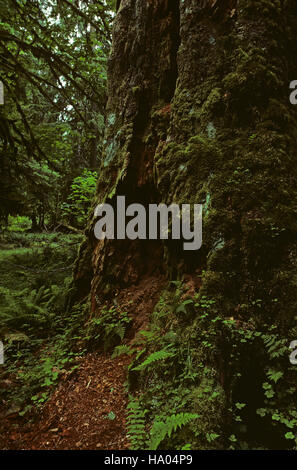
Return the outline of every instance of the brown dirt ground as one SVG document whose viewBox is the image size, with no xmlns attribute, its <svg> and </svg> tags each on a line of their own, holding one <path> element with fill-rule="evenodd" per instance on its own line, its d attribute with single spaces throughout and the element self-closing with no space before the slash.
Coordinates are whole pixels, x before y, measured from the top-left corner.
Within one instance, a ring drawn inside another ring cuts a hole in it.
<svg viewBox="0 0 297 470">
<path fill-rule="evenodd" d="M 123 355 L 113 359 L 109 355 L 99 352 L 93 352 L 81 358 L 79 368 L 69 377 L 65 377 L 59 384 L 40 414 L 31 422 L 19 417 L 17 413 L 6 416 L 0 414 L 0 449 L 15 449 L 33 450 L 44 449 L 57 450 L 84 449 L 124 450 L 129 448 L 129 444 L 126 434 L 126 408 L 128 397 L 124 384 L 127 378 L 127 367 L 131 360 L 131 356 Z M 159 298 L 159 294 L 164 283 L 164 279 L 152 276 L 141 281 L 138 285 L 122 290 L 117 299 L 118 304 L 133 317 L 133 326 L 125 344 L 133 343 L 136 333 L 147 326 L 150 314 Z"/>
</svg>

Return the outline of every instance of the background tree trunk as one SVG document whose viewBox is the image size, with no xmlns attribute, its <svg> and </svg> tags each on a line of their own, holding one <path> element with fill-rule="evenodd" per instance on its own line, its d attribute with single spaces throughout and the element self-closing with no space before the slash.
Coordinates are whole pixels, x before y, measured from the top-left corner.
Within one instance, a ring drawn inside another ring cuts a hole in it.
<svg viewBox="0 0 297 470">
<path fill-rule="evenodd" d="M 216 1 L 210 0 L 122 0 L 114 25 L 113 46 L 109 64 L 109 77 L 106 142 L 95 204 L 102 202 L 115 203 L 117 195 L 125 195 L 128 203 L 204 203 L 203 248 L 196 252 L 183 251 L 180 242 L 142 241 L 96 241 L 93 234 L 94 220 L 90 220 L 86 240 L 82 246 L 75 274 L 76 291 L 81 297 L 91 291 L 91 310 L 93 314 L 100 311 L 100 299 L 110 297 L 124 287 L 137 283 L 150 274 L 165 273 L 169 279 L 190 278 L 198 295 L 215 301 L 216 311 L 226 319 L 234 318 L 239 328 L 260 328 L 275 324 L 279 333 L 289 339 L 297 339 L 296 321 L 297 301 L 296 293 L 297 273 L 296 265 L 297 243 L 296 141 L 297 135 L 296 110 L 289 102 L 289 82 L 297 77 L 296 57 L 297 9 L 295 1 L 237 0 Z M 257 398 L 267 358 L 264 351 L 260 359 L 255 349 L 242 356 L 242 380 L 235 388 L 233 372 L 222 354 L 231 346 L 218 334 L 215 385 L 224 389 L 226 410 L 232 394 L 258 404 Z M 209 420 L 224 420 L 224 411 L 217 410 Z"/>
</svg>

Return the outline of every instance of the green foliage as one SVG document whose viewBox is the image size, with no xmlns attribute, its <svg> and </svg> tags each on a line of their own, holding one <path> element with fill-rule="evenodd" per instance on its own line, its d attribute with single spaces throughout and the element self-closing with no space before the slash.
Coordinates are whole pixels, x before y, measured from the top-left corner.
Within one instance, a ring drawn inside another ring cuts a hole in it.
<svg viewBox="0 0 297 470">
<path fill-rule="evenodd" d="M 165 421 L 155 420 L 153 424 L 152 428 L 150 432 L 150 436 L 149 449 L 152 450 L 157 450 L 159 446 L 166 436 L 171 437 L 172 433 L 176 431 L 179 428 L 181 428 L 187 424 L 192 420 L 196 419 L 200 416 L 196 414 L 186 413 L 178 413 L 167 417 Z"/>
<path fill-rule="evenodd" d="M 103 345 L 105 352 L 115 347 L 118 343 L 124 339 L 127 328 L 131 324 L 131 319 L 126 312 L 122 312 L 115 306 L 110 307 L 104 306 L 100 311 L 100 316 L 92 319 L 89 324 L 88 331 L 88 340 L 90 344 Z"/>
<path fill-rule="evenodd" d="M 133 354 L 134 350 L 129 347 L 130 346 L 124 345 L 120 345 L 115 347 L 113 352 L 112 354 L 112 358 L 115 358 L 121 355 L 129 355 Z"/>
<path fill-rule="evenodd" d="M 92 198 L 93 198 L 96 186 L 98 175 L 96 171 L 87 170 L 85 169 L 81 176 L 77 176 L 73 181 L 71 185 L 71 190 L 66 202 L 62 204 L 62 216 L 68 220 L 75 225 L 79 226 L 84 227 L 87 221 L 88 213 Z"/>
<path fill-rule="evenodd" d="M 0 53 L 3 60 L 0 75 L 5 91 L 5 105 L 0 107 L 0 226 L 6 226 L 8 215 L 30 217 L 33 230 L 42 230 L 46 227 L 56 227 L 60 221 L 61 203 L 66 203 L 70 184 L 74 177 L 80 174 L 83 168 L 97 168 L 103 143 L 106 78 L 106 63 L 111 43 L 111 24 L 113 20 L 114 1 L 109 0 L 103 3 L 87 2 L 76 4 L 72 1 L 58 0 L 37 2 L 2 0 L 0 7 Z"/>
<path fill-rule="evenodd" d="M 9 410 L 10 405 L 17 408 L 22 416 L 42 405 L 48 398 L 52 389 L 57 383 L 60 377 L 72 373 L 77 367 L 75 357 L 83 353 L 83 340 L 84 306 L 73 307 L 72 311 L 65 315 L 65 309 L 72 269 L 76 254 L 76 247 L 82 237 L 57 234 L 29 234 L 9 232 L 1 237 L 0 242 L 5 249 L 0 250 L 0 271 L 2 283 L 0 290 L 0 336 L 5 348 L 5 367 L 0 370 L 0 383 L 7 382 L 11 386 L 1 387 L 0 398 Z"/>
<path fill-rule="evenodd" d="M 65 325 L 65 330 L 64 334 L 56 334 L 51 338 L 44 340 L 31 336 L 25 340 L 19 337 L 10 336 L 6 337 L 5 344 L 5 350 L 6 364 L 5 369 L 0 376 L 0 380 L 12 380 L 12 386 L 7 389 L 1 390 L 0 397 L 8 404 L 12 404 L 17 407 L 22 415 L 36 407 L 40 407 L 48 398 L 52 390 L 62 375 L 68 375 L 77 369 L 76 357 L 80 356 L 84 350 L 74 352 L 71 349 L 71 336 L 73 333 L 71 329 Z"/>
<path fill-rule="evenodd" d="M 108 413 L 107 418 L 112 421 L 115 420 L 116 416 L 114 412 L 112 411 Z"/>
<path fill-rule="evenodd" d="M 51 308 L 61 293 L 61 289 L 65 289 L 65 286 L 60 287 L 56 286 L 51 286 L 51 288 L 45 288 L 45 286 L 41 286 L 38 290 L 27 288 L 17 293 L 12 294 L 9 290 L 0 287 L 0 296 L 4 297 L 4 303 L 8 306 L 3 309 L 0 322 L 0 330 L 5 328 L 21 330 L 31 334 L 31 331 L 38 331 L 39 335 L 46 331 L 46 335 L 52 330 L 51 326 L 56 322 L 56 312 Z"/>
<path fill-rule="evenodd" d="M 127 436 L 129 440 L 131 449 L 134 450 L 144 450 L 146 447 L 147 436 L 146 429 L 146 423 L 145 416 L 148 410 L 143 410 L 139 402 L 139 400 L 130 395 L 129 402 L 127 406 L 128 413 L 127 420 L 127 428 L 128 432 Z"/>
<path fill-rule="evenodd" d="M 0 306 L 1 310 L 0 325 L 0 331 L 15 330 L 23 332 L 27 334 L 36 333 L 38 337 L 47 336 L 60 329 L 63 322 L 63 313 L 68 288 L 71 281 L 72 266 L 76 256 L 77 247 L 82 237 L 76 236 L 69 236 L 58 234 L 50 234 L 46 235 L 15 233 L 10 232 L 0 239 L 6 249 L 0 250 L 0 272 L 2 283 L 0 290 Z"/>
<path fill-rule="evenodd" d="M 154 421 L 149 434 L 147 431 L 147 422 L 146 417 L 148 410 L 144 409 L 138 398 L 136 398 L 130 395 L 127 408 L 128 412 L 127 422 L 128 436 L 130 443 L 131 450 L 157 450 L 166 437 L 170 438 L 176 431 L 199 417 L 197 414 L 185 413 L 172 414 L 163 421 L 157 416 Z"/>
<path fill-rule="evenodd" d="M 8 230 L 12 232 L 19 231 L 23 232 L 24 231 L 29 230 L 31 227 L 31 222 L 28 216 L 15 216 L 17 217 L 10 216 L 8 219 Z"/>
<path fill-rule="evenodd" d="M 220 418 L 220 411 L 219 406 L 222 399 L 220 389 L 214 390 L 210 384 L 211 371 L 203 362 L 204 357 L 196 353 L 200 346 L 196 329 L 186 327 L 187 322 L 193 321 L 197 300 L 183 297 L 185 292 L 182 283 L 171 284 L 175 286 L 166 290 L 157 305 L 153 314 L 150 330 L 140 332 L 137 344 L 144 344 L 144 349 L 140 350 L 129 367 L 129 382 L 132 389 L 136 385 L 142 391 L 139 400 L 143 409 L 147 410 L 146 417 L 146 429 L 151 429 L 151 435 L 147 439 L 147 447 L 151 449 L 157 448 L 164 443 L 166 449 L 170 448 L 181 449 L 185 447 L 193 448 L 196 444 L 198 438 L 213 448 L 217 447 L 216 441 L 219 435 L 216 421 Z M 216 416 L 212 427 L 205 428 L 202 420 L 197 427 L 193 418 L 205 414 L 208 420 L 212 413 Z M 206 309 L 214 303 L 202 299 L 203 308 Z M 201 404 L 207 408 L 201 410 Z"/>
<path fill-rule="evenodd" d="M 139 371 L 143 370 L 155 363 L 157 361 L 162 361 L 168 358 L 173 358 L 176 354 L 176 352 L 172 351 L 168 351 L 166 347 L 165 349 L 158 351 L 155 352 L 149 355 L 145 360 L 145 361 L 140 364 L 132 369 L 132 370 Z"/>
<path fill-rule="evenodd" d="M 150 330 L 141 332 L 137 344 L 142 344 L 143 348 L 135 358 L 129 368 L 129 379 L 130 387 L 139 393 L 139 401 L 146 412 L 146 429 L 152 429 L 154 423 L 166 423 L 173 410 L 177 413 L 199 414 L 199 426 L 193 420 L 185 424 L 180 432 L 173 435 L 166 434 L 165 448 L 181 448 L 188 444 L 192 449 L 203 448 L 207 449 L 226 448 L 234 449 L 267 448 L 270 438 L 267 434 L 268 428 L 284 449 L 297 443 L 286 434 L 297 430 L 297 418 L 296 399 L 297 393 L 295 368 L 289 364 L 289 339 L 282 336 L 273 324 L 261 323 L 261 329 L 254 319 L 246 320 L 220 315 L 217 301 L 202 292 L 189 297 L 185 288 L 181 283 L 175 283 L 174 288 L 168 287 L 161 297 L 152 316 Z M 229 381 L 233 391 L 227 402 L 225 392 L 221 384 L 222 380 Z M 253 426 L 261 431 L 262 441 L 252 433 Z M 250 401 L 250 387 L 252 386 L 258 400 Z M 259 309 L 263 302 L 259 297 L 254 303 Z M 220 377 L 216 371 L 218 360 L 221 365 Z M 222 350 L 222 338 L 224 338 L 224 349 Z M 228 412 L 227 426 L 225 419 Z"/>
</svg>

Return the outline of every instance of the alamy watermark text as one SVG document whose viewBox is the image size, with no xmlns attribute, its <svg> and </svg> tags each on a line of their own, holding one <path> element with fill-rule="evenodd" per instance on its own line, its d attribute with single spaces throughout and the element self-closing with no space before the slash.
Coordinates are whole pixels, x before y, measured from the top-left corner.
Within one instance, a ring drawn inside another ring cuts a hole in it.
<svg viewBox="0 0 297 470">
<path fill-rule="evenodd" d="M 97 239 L 117 239 L 122 240 L 126 238 L 133 240 L 139 239 L 142 240 L 148 239 L 153 240 L 159 239 L 164 240 L 171 238 L 173 240 L 183 240 L 183 250 L 197 250 L 201 248 L 202 242 L 202 204 L 193 204 L 193 212 L 191 209 L 191 204 L 182 204 L 181 207 L 177 204 L 172 204 L 168 206 L 165 204 L 148 204 L 148 210 L 141 204 L 135 203 L 131 204 L 126 208 L 125 196 L 118 196 L 115 210 L 110 204 L 101 204 L 96 207 L 94 215 L 99 218 L 94 227 L 94 233 Z"/>
</svg>

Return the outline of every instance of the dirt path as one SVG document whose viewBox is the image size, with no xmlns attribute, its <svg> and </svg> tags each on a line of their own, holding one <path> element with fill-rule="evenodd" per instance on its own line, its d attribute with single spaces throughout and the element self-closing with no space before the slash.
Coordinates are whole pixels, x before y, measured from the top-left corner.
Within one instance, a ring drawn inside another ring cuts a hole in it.
<svg viewBox="0 0 297 470">
<path fill-rule="evenodd" d="M 127 367 L 131 360 L 131 356 L 123 355 L 113 359 L 108 355 L 98 352 L 88 354 L 81 359 L 80 365 L 73 375 L 62 380 L 37 419 L 30 423 L 16 413 L 4 418 L 0 416 L 0 449 L 17 449 L 34 450 L 42 449 L 59 450 L 84 449 L 124 450 L 129 448 L 126 427 L 126 409 L 128 396 L 125 385 L 127 377 Z M 118 298 L 119 305 L 133 318 L 133 326 L 126 344 L 132 344 L 136 334 L 147 326 L 150 314 L 159 298 L 159 294 L 164 282 L 164 278 L 152 276 L 143 280 L 137 286 L 133 286 L 123 290 Z"/>
<path fill-rule="evenodd" d="M 126 412 L 127 396 L 124 386 L 126 378 L 126 367 L 132 359 L 126 356 L 112 359 L 108 356 L 97 353 L 92 353 L 84 357 L 75 375 L 60 384 L 45 407 L 39 419 L 31 424 L 27 424 L 13 416 L 6 418 L 6 422 L 1 422 L 5 432 L 1 436 L 5 443 L 3 448 L 10 449 L 58 449 L 62 450 L 75 449 L 116 449 L 123 450 L 128 448 L 128 443 L 126 435 Z"/>
</svg>

